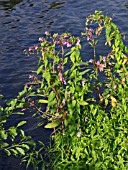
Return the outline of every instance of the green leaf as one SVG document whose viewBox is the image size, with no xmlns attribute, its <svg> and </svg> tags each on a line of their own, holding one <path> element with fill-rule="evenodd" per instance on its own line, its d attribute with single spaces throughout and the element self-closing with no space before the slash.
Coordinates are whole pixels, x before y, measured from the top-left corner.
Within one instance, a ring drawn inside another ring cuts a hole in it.
<svg viewBox="0 0 128 170">
<path fill-rule="evenodd" d="M 89 104 L 85 101 L 79 101 L 77 102 L 81 105 L 87 105 Z"/>
<path fill-rule="evenodd" d="M 9 146 L 9 144 L 5 142 L 4 142 L 0 144 L 0 148 L 3 148 Z"/>
<path fill-rule="evenodd" d="M 17 129 L 14 127 L 10 127 L 9 130 L 9 134 L 14 137 L 17 136 Z"/>
<path fill-rule="evenodd" d="M 12 154 L 16 156 L 17 154 L 18 156 L 18 154 L 17 150 L 13 149 L 11 149 L 9 150 L 13 153 Z"/>
<path fill-rule="evenodd" d="M 54 99 L 55 95 L 56 94 L 52 91 L 49 95 L 48 98 L 48 102 L 52 101 Z"/>
<path fill-rule="evenodd" d="M 49 123 L 44 127 L 47 128 L 54 128 L 58 126 L 60 124 L 60 120 L 55 120 L 53 121 L 55 122 Z"/>
<path fill-rule="evenodd" d="M 0 99 L 2 99 L 4 97 L 1 93 L 0 95 Z"/>
<path fill-rule="evenodd" d="M 74 51 L 70 56 L 70 58 L 73 64 L 75 61 L 75 56 L 76 52 Z"/>
<path fill-rule="evenodd" d="M 36 70 L 37 75 L 41 73 L 43 68 L 43 65 L 41 65 L 37 70 L 37 72 Z"/>
<path fill-rule="evenodd" d="M 22 148 L 24 148 L 28 150 L 31 148 L 26 144 L 22 144 Z"/>
<path fill-rule="evenodd" d="M 79 73 L 79 75 L 83 75 L 91 70 L 92 69 L 87 69 Z"/>
<path fill-rule="evenodd" d="M 21 126 L 27 123 L 27 121 L 22 121 L 18 123 L 17 127 Z"/>
<path fill-rule="evenodd" d="M 7 135 L 5 130 L 0 130 L 0 135 L 2 139 L 6 140 L 7 139 Z"/>
<path fill-rule="evenodd" d="M 16 150 L 20 153 L 18 154 L 25 155 L 25 151 L 21 148 L 20 147 L 16 147 Z"/>
<path fill-rule="evenodd" d="M 11 154 L 11 153 L 8 149 L 4 149 L 4 151 L 9 157 Z"/>
<path fill-rule="evenodd" d="M 48 105 L 49 107 L 55 105 L 57 103 L 56 99 L 53 100 L 48 103 Z"/>
<path fill-rule="evenodd" d="M 39 102 L 37 103 L 48 103 L 48 100 L 41 99 L 37 101 Z"/>
</svg>

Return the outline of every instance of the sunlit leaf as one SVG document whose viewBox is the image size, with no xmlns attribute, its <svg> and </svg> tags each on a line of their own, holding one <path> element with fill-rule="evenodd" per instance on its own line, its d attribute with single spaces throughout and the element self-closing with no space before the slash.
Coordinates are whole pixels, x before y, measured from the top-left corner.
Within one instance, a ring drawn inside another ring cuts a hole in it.
<svg viewBox="0 0 128 170">
<path fill-rule="evenodd" d="M 85 101 L 79 101 L 77 102 L 81 105 L 87 105 L 89 104 Z"/>
<path fill-rule="evenodd" d="M 22 121 L 18 123 L 17 127 L 21 126 L 27 123 L 27 121 Z"/>
<path fill-rule="evenodd" d="M 48 100 L 41 99 L 37 101 L 39 102 L 37 103 L 48 103 Z"/>
<path fill-rule="evenodd" d="M 53 122 L 49 123 L 44 127 L 46 128 L 53 128 L 57 127 L 60 123 L 60 120 L 54 120 Z"/>
<path fill-rule="evenodd" d="M 112 96 L 110 96 L 111 100 L 111 103 L 112 107 L 116 107 L 117 103 L 117 100 Z"/>
<path fill-rule="evenodd" d="M 16 147 L 16 149 L 21 155 L 25 155 L 25 151 L 21 148 L 20 147 Z"/>
</svg>

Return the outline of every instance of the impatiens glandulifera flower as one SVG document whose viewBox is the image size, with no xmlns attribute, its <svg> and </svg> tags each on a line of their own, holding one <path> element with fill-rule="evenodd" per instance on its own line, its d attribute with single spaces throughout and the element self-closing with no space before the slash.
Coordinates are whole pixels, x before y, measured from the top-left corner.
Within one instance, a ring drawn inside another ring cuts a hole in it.
<svg viewBox="0 0 128 170">
<path fill-rule="evenodd" d="M 77 137 L 80 138 L 81 136 L 81 132 L 80 130 L 77 134 Z"/>
<path fill-rule="evenodd" d="M 102 71 L 104 70 L 105 66 L 104 64 L 100 64 L 99 66 L 99 70 Z"/>
<path fill-rule="evenodd" d="M 106 57 L 104 55 L 102 58 L 103 62 L 106 62 Z"/>
<path fill-rule="evenodd" d="M 62 101 L 63 106 L 64 105 L 65 105 L 66 100 L 64 98 Z"/>
<path fill-rule="evenodd" d="M 85 84 L 85 80 L 82 80 L 82 86 L 83 88 Z"/>
<path fill-rule="evenodd" d="M 115 90 L 117 87 L 117 85 L 115 83 L 113 87 Z"/>
</svg>

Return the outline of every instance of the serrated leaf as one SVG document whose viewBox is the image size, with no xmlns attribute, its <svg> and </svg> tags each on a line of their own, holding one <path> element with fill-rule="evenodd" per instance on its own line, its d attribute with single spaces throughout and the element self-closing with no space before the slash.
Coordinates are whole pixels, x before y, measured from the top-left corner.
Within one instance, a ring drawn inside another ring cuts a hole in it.
<svg viewBox="0 0 128 170">
<path fill-rule="evenodd" d="M 19 127 L 27 123 L 27 121 L 22 121 L 18 123 L 17 127 Z"/>
<path fill-rule="evenodd" d="M 81 105 L 87 105 L 89 104 L 85 101 L 79 101 L 77 102 Z"/>
<path fill-rule="evenodd" d="M 44 127 L 47 128 L 53 128 L 57 127 L 60 123 L 60 120 L 54 120 L 54 122 L 49 123 Z"/>
</svg>

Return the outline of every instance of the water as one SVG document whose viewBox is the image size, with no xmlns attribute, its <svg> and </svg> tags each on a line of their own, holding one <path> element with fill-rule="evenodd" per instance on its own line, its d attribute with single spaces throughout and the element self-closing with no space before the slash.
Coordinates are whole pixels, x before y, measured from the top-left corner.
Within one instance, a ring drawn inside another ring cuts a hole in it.
<svg viewBox="0 0 128 170">
<path fill-rule="evenodd" d="M 121 31 L 126 34 L 126 39 L 125 44 L 128 45 L 128 12 L 126 0 L 103 0 L 105 1 L 99 0 L 98 1 L 92 0 L 82 0 L 78 1 L 72 0 L 34 0 L 0 0 L 0 93 L 5 94 L 5 99 L 9 99 L 17 95 L 18 91 L 22 90 L 24 84 L 28 81 L 28 77 L 31 72 L 31 70 L 35 70 L 37 65 L 37 61 L 35 57 L 28 57 L 23 54 L 23 50 L 34 44 L 38 43 L 38 38 L 42 36 L 45 31 L 56 32 L 60 33 L 65 32 L 70 32 L 74 35 L 80 35 L 84 28 L 85 22 L 85 18 L 96 10 L 102 10 L 104 14 L 107 14 L 113 18 L 113 20 L 118 26 Z M 26 115 L 25 117 L 28 121 L 30 125 L 28 128 L 28 132 L 33 135 L 34 138 L 39 139 L 45 138 L 50 133 L 42 128 L 37 131 L 35 123 L 31 129 L 30 127 L 34 122 L 30 115 Z M 6 157 L 6 162 L 3 155 L 4 162 L 1 163 L 1 169 L 4 170 L 8 169 L 11 170 L 20 170 L 19 164 L 18 160 L 12 159 Z M 22 117 L 18 117 L 15 119 L 15 123 L 19 121 Z M 86 54 L 90 53 L 90 51 L 86 50 Z M 101 48 L 101 52 L 105 52 Z"/>
</svg>

